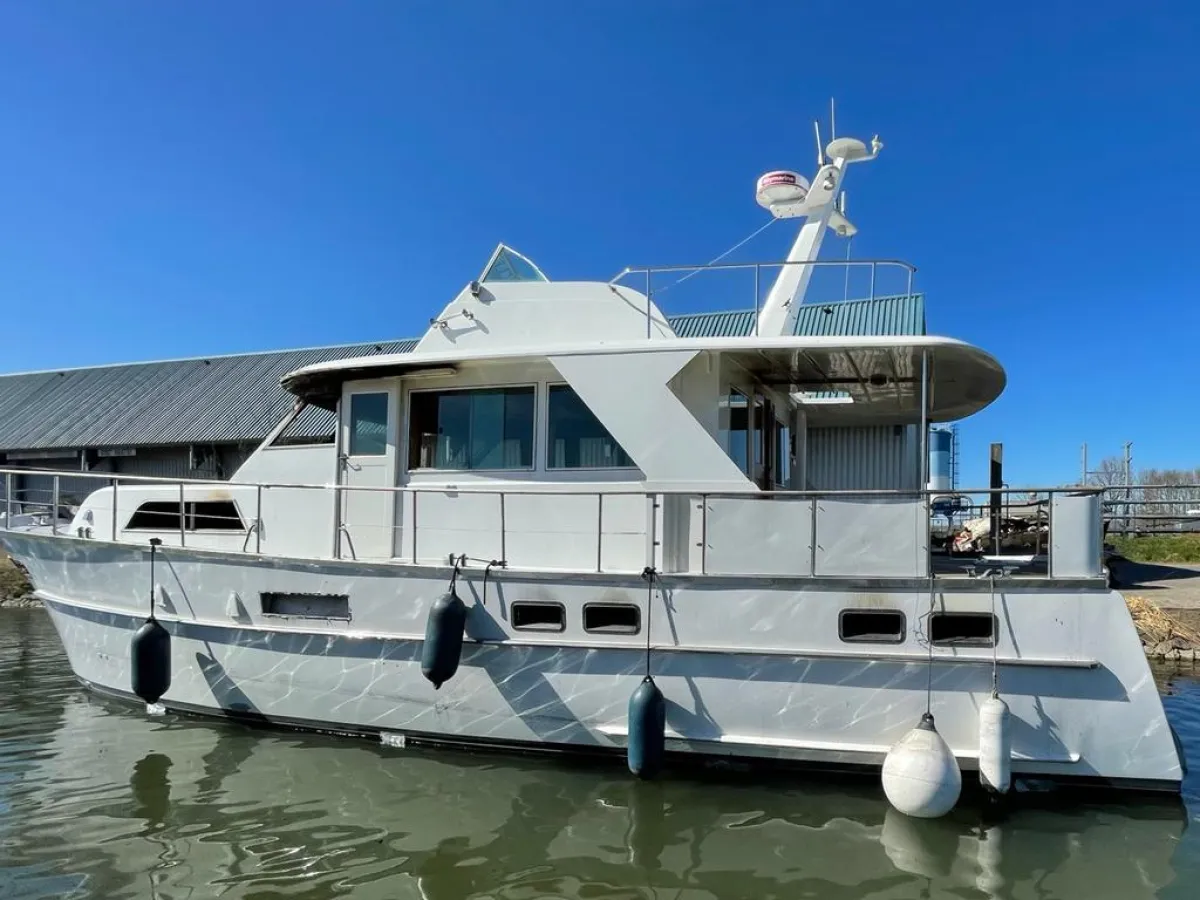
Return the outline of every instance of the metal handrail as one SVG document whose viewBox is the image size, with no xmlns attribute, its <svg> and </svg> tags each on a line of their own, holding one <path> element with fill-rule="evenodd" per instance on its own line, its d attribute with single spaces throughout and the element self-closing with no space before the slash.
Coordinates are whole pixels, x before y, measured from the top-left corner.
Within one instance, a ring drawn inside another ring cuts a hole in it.
<svg viewBox="0 0 1200 900">
<path fill-rule="evenodd" d="M 246 481 L 130 475 L 117 476 L 112 473 L 92 473 L 0 467 L 0 475 L 46 475 L 73 479 L 97 479 L 111 483 L 180 486 L 216 486 L 226 490 L 233 488 L 356 491 L 400 493 L 459 493 L 537 495 L 548 494 L 582 496 L 593 496 L 600 493 L 610 496 L 679 496 L 742 497 L 903 497 L 968 495 L 975 494 L 1059 494 L 1104 493 L 1114 490 L 1161 489 L 1162 485 L 1135 485 L 1116 488 L 1100 486 L 1013 486 L 998 488 L 988 486 L 950 489 L 914 488 L 800 490 L 784 489 L 713 490 L 706 488 L 621 488 L 609 491 L 604 483 L 594 483 L 585 489 L 572 486 L 564 490 L 559 487 L 563 482 L 544 482 L 545 487 L 499 487 L 464 484 L 416 484 L 385 486 Z M 1200 489 L 1200 484 L 1170 485 L 1171 488 Z M 1043 497 L 1028 503 L 1045 502 Z"/>
<path fill-rule="evenodd" d="M 260 482 L 225 482 L 206 479 L 174 479 L 151 476 L 115 476 L 111 473 L 64 473 L 54 470 L 0 469 L 6 488 L 7 509 L 11 512 L 14 501 L 13 475 L 39 474 L 53 477 L 51 496 L 58 498 L 61 478 L 94 478 L 108 483 L 115 491 L 121 481 L 158 486 L 169 485 L 177 488 L 180 505 L 179 532 L 180 546 L 187 546 L 187 487 L 207 488 L 219 484 L 226 493 L 237 489 L 256 492 L 256 515 L 246 528 L 241 552 L 249 552 L 250 534 L 256 534 L 254 554 L 262 554 L 262 497 L 264 490 L 292 490 L 353 491 L 412 494 L 413 563 L 417 563 L 417 501 L 420 495 L 433 493 L 496 497 L 500 506 L 502 558 L 507 558 L 505 500 L 509 496 L 562 497 L 596 497 L 596 571 L 603 571 L 604 497 L 628 496 L 646 500 L 647 564 L 658 568 L 663 551 L 657 516 L 664 505 L 659 498 L 678 497 L 699 498 L 701 505 L 701 532 L 700 573 L 708 573 L 709 500 L 724 498 L 742 500 L 810 501 L 811 527 L 810 572 L 817 573 L 818 517 L 821 499 L 853 498 L 918 500 L 926 518 L 926 561 L 932 572 L 932 544 L 929 540 L 929 525 L 934 514 L 930 500 L 933 496 L 981 494 L 986 495 L 1040 494 L 1045 496 L 1028 502 L 1037 506 L 1060 494 L 1104 495 L 1106 488 L 1094 486 L 1060 486 L 1044 488 L 984 488 L 949 491 L 925 488 L 913 489 L 769 490 L 699 490 L 682 487 L 653 490 L 631 487 L 608 490 L 604 484 L 560 489 L 560 484 L 548 483 L 544 486 L 411 485 L 381 486 L 294 484 Z M 341 535 L 345 536 L 353 560 L 358 558 L 348 523 L 334 520 L 335 558 L 341 558 Z M 114 510 L 114 541 L 118 536 L 117 517 Z M 57 534 L 56 521 L 51 530 Z"/>
<path fill-rule="evenodd" d="M 847 273 L 847 286 L 851 267 L 870 267 L 870 284 L 868 299 L 876 300 L 876 278 L 878 266 L 900 268 L 907 272 L 905 296 L 912 296 L 913 280 L 917 267 L 903 260 L 888 258 L 873 259 L 819 260 L 787 260 L 767 262 L 711 263 L 692 265 L 646 266 L 627 266 L 607 283 L 613 288 L 630 275 L 642 274 L 645 278 L 645 295 L 649 301 L 653 296 L 652 275 L 661 273 L 684 272 L 695 273 L 708 271 L 737 270 L 754 270 L 754 316 L 753 334 L 758 335 L 758 321 L 761 309 L 761 270 L 789 266 L 844 267 Z M 646 338 L 652 337 L 652 312 L 649 302 L 646 309 Z"/>
<path fill-rule="evenodd" d="M 627 266 L 616 276 L 610 280 L 608 284 L 615 284 L 630 274 L 711 270 L 758 269 L 780 266 L 798 265 L 825 266 L 884 265 L 902 268 L 912 273 L 917 273 L 917 267 L 906 261 L 894 258 L 870 258 L 866 259 L 833 260 L 831 259 L 762 261 L 733 263 L 713 263 L 686 265 L 652 266 Z"/>
</svg>

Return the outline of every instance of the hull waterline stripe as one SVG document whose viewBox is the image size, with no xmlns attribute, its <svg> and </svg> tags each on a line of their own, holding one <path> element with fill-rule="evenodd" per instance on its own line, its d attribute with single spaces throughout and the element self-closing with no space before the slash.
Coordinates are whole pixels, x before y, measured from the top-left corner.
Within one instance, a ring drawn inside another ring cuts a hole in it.
<svg viewBox="0 0 1200 900">
<path fill-rule="evenodd" d="M 758 736 L 724 734 L 711 738 L 688 738 L 667 728 L 666 735 L 667 740 L 687 744 L 721 744 L 739 746 L 773 748 L 802 751 L 841 753 L 878 758 L 880 762 L 890 749 L 890 745 L 876 745 L 845 742 L 804 740 Z M 1014 761 L 1058 765 L 1079 763 L 1081 757 L 1079 753 L 1073 752 L 1055 757 L 1039 756 L 1035 757 L 1013 750 L 1012 757 Z M 624 739 L 628 737 L 628 727 L 618 724 L 599 726 L 595 730 L 610 737 Z M 979 749 L 951 749 L 956 758 L 970 761 L 979 759 Z"/>
</svg>

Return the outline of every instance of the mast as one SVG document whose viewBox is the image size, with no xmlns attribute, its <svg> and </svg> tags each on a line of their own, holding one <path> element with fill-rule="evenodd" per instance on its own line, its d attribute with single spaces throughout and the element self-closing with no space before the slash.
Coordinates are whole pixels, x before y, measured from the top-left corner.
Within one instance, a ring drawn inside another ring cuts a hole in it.
<svg viewBox="0 0 1200 900">
<path fill-rule="evenodd" d="M 874 159 L 883 145 L 877 135 L 872 139 L 870 151 L 863 142 L 852 138 L 835 138 L 822 150 L 819 124 L 814 122 L 818 149 L 818 170 L 811 183 L 798 173 L 787 171 L 770 172 L 758 179 L 757 201 L 776 218 L 806 218 L 803 225 L 762 307 L 757 320 L 757 334 L 764 336 L 787 336 L 793 334 L 801 303 L 816 266 L 802 264 L 817 259 L 826 232 L 831 228 L 840 236 L 850 238 L 858 231 L 845 217 L 839 207 L 841 186 L 847 165 Z"/>
</svg>

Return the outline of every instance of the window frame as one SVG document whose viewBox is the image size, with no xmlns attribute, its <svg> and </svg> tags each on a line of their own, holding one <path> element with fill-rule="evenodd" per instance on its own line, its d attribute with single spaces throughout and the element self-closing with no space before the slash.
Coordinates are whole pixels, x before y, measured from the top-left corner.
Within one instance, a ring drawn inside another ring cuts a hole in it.
<svg viewBox="0 0 1200 900">
<path fill-rule="evenodd" d="M 386 459 L 389 453 L 393 413 L 392 404 L 393 397 L 391 387 L 365 388 L 360 389 L 352 388 L 347 392 L 348 402 L 345 417 L 345 447 L 342 451 L 346 458 Z M 384 427 L 382 451 L 372 453 L 357 453 L 353 451 L 355 434 L 355 422 L 354 411 L 355 399 L 362 396 L 382 396 L 384 400 Z"/>
<path fill-rule="evenodd" d="M 583 604 L 582 613 L 582 623 L 585 633 L 594 635 L 607 636 L 635 636 L 642 633 L 642 610 L 638 604 L 626 601 L 613 601 L 588 601 Z M 588 611 L 595 608 L 616 609 L 631 609 L 635 615 L 635 624 L 631 630 L 610 630 L 602 628 L 588 627 L 587 621 Z"/>
<path fill-rule="evenodd" d="M 268 618 L 348 622 L 352 620 L 352 613 L 349 594 L 287 591 L 263 591 L 259 593 L 261 615 Z M 277 608 L 285 598 L 297 599 L 301 598 L 320 599 L 343 603 L 346 614 L 330 615 L 321 615 L 298 612 L 283 612 Z"/>
<path fill-rule="evenodd" d="M 903 610 L 892 608 L 874 608 L 848 607 L 840 610 L 838 617 L 838 632 L 839 640 L 845 643 L 856 644 L 903 644 L 907 637 L 907 616 Z M 899 636 L 882 638 L 876 637 L 849 637 L 845 636 L 844 623 L 848 615 L 852 618 L 858 615 L 872 615 L 885 614 L 898 615 L 900 620 Z"/>
<path fill-rule="evenodd" d="M 928 633 L 929 642 L 932 647 L 955 648 L 959 647 L 968 648 L 992 648 L 996 646 L 998 634 L 998 617 L 990 611 L 966 611 L 936 610 L 929 616 Z M 940 619 L 946 617 L 955 617 L 971 619 L 991 619 L 990 638 L 983 638 L 933 639 L 933 624 L 936 619 Z"/>
<path fill-rule="evenodd" d="M 545 401 L 544 471 L 551 472 L 620 472 L 641 471 L 637 463 L 597 416 L 596 419 L 609 435 L 614 444 L 632 463 L 627 466 L 609 466 L 583 467 L 557 466 L 551 465 L 552 450 L 550 436 L 550 395 L 553 387 L 564 387 L 572 391 L 579 400 L 584 402 L 568 381 L 545 381 Z"/>
<path fill-rule="evenodd" d="M 248 529 L 247 520 L 236 500 L 231 498 L 218 501 L 185 499 L 182 504 L 182 512 L 180 512 L 181 502 L 176 499 L 163 500 L 151 499 L 142 500 L 130 515 L 126 518 L 124 527 L 120 530 L 127 532 L 150 533 L 179 533 L 181 520 L 185 534 L 246 534 Z M 196 515 L 195 506 L 199 503 L 228 503 L 235 509 L 241 527 L 221 528 L 210 528 L 196 529 L 195 524 Z M 162 527 L 130 526 L 136 516 L 150 503 L 170 505 L 176 511 L 157 513 L 164 516 L 169 516 L 176 520 L 176 524 Z"/>
<path fill-rule="evenodd" d="M 566 609 L 564 604 L 558 601 L 540 600 L 514 600 L 509 603 L 508 625 L 513 631 L 556 634 L 560 634 L 566 631 L 567 622 Z M 516 625 L 515 611 L 519 607 L 531 607 L 556 608 L 560 614 L 560 622 L 558 627 L 544 626 Z"/>
<path fill-rule="evenodd" d="M 404 451 L 405 471 L 414 474 L 450 473 L 455 474 L 523 472 L 537 471 L 537 453 L 541 415 L 541 383 L 536 381 L 499 384 L 459 385 L 442 387 L 409 387 L 404 392 Z M 459 468 L 415 467 L 411 465 L 414 449 L 412 396 L 419 394 L 436 394 L 505 390 L 533 389 L 533 414 L 530 437 L 531 443 L 530 466 L 487 468 Z"/>
<path fill-rule="evenodd" d="M 303 402 L 293 408 L 280 424 L 276 426 L 267 443 L 260 449 L 267 450 L 285 450 L 297 448 L 318 447 L 332 447 L 337 444 L 340 425 L 340 417 L 336 411 L 333 412 L 334 421 L 333 428 L 328 437 L 286 439 L 286 433 L 295 423 L 313 404 Z"/>
<path fill-rule="evenodd" d="M 719 442 L 723 451 L 737 469 L 748 478 L 753 478 L 754 467 L 753 426 L 753 416 L 755 387 L 747 387 L 741 383 L 730 380 L 717 398 L 719 403 L 724 402 L 726 413 L 725 429 L 718 424 Z M 733 436 L 737 433 L 733 427 L 734 394 L 745 400 L 746 427 L 740 440 L 736 442 Z M 745 462 L 740 462 L 734 455 L 733 448 L 735 443 L 741 444 Z"/>
</svg>

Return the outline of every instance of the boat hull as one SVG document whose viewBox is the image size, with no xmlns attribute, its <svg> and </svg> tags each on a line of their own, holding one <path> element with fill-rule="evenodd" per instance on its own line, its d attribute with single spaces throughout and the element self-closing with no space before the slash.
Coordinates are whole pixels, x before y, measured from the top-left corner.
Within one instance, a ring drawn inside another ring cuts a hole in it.
<svg viewBox="0 0 1200 900">
<path fill-rule="evenodd" d="M 496 572 L 469 571 L 459 576 L 458 589 L 471 608 L 459 672 L 438 691 L 420 673 L 425 613 L 447 587 L 450 570 L 383 563 L 280 559 L 174 548 L 158 554 L 154 591 L 156 615 L 171 634 L 172 684 L 162 701 L 167 708 L 319 729 L 458 743 L 618 753 L 625 747 L 627 702 L 649 667 L 667 700 L 667 748 L 677 753 L 822 765 L 874 766 L 929 706 L 963 769 L 978 768 L 978 706 L 992 690 L 992 648 L 932 648 L 921 641 L 922 618 L 934 607 L 985 611 L 995 604 L 1001 624 L 995 655 L 1001 692 L 1013 713 L 1013 775 L 1177 792 L 1182 773 L 1177 748 L 1135 632 L 1119 595 L 1104 591 L 1003 587 L 995 601 L 985 590 L 906 585 L 838 584 L 796 580 L 668 577 L 651 586 L 637 576 Z M 146 617 L 151 589 L 148 552 L 139 547 L 41 535 L 5 534 L 7 549 L 27 567 L 54 620 L 74 672 L 83 682 L 109 694 L 130 695 L 130 638 Z M 904 609 L 911 633 L 897 645 L 848 645 L 838 639 L 838 611 L 862 607 Z M 262 613 L 261 595 L 279 591 L 350 597 L 351 619 L 339 621 Z M 643 628 L 635 635 L 588 634 L 576 625 L 583 605 L 595 601 L 639 603 Z M 562 603 L 568 625 L 561 633 L 521 632 L 510 622 L 512 605 L 528 599 Z M 1054 622 L 1087 621 L 1087 633 L 1054 630 Z"/>
</svg>

